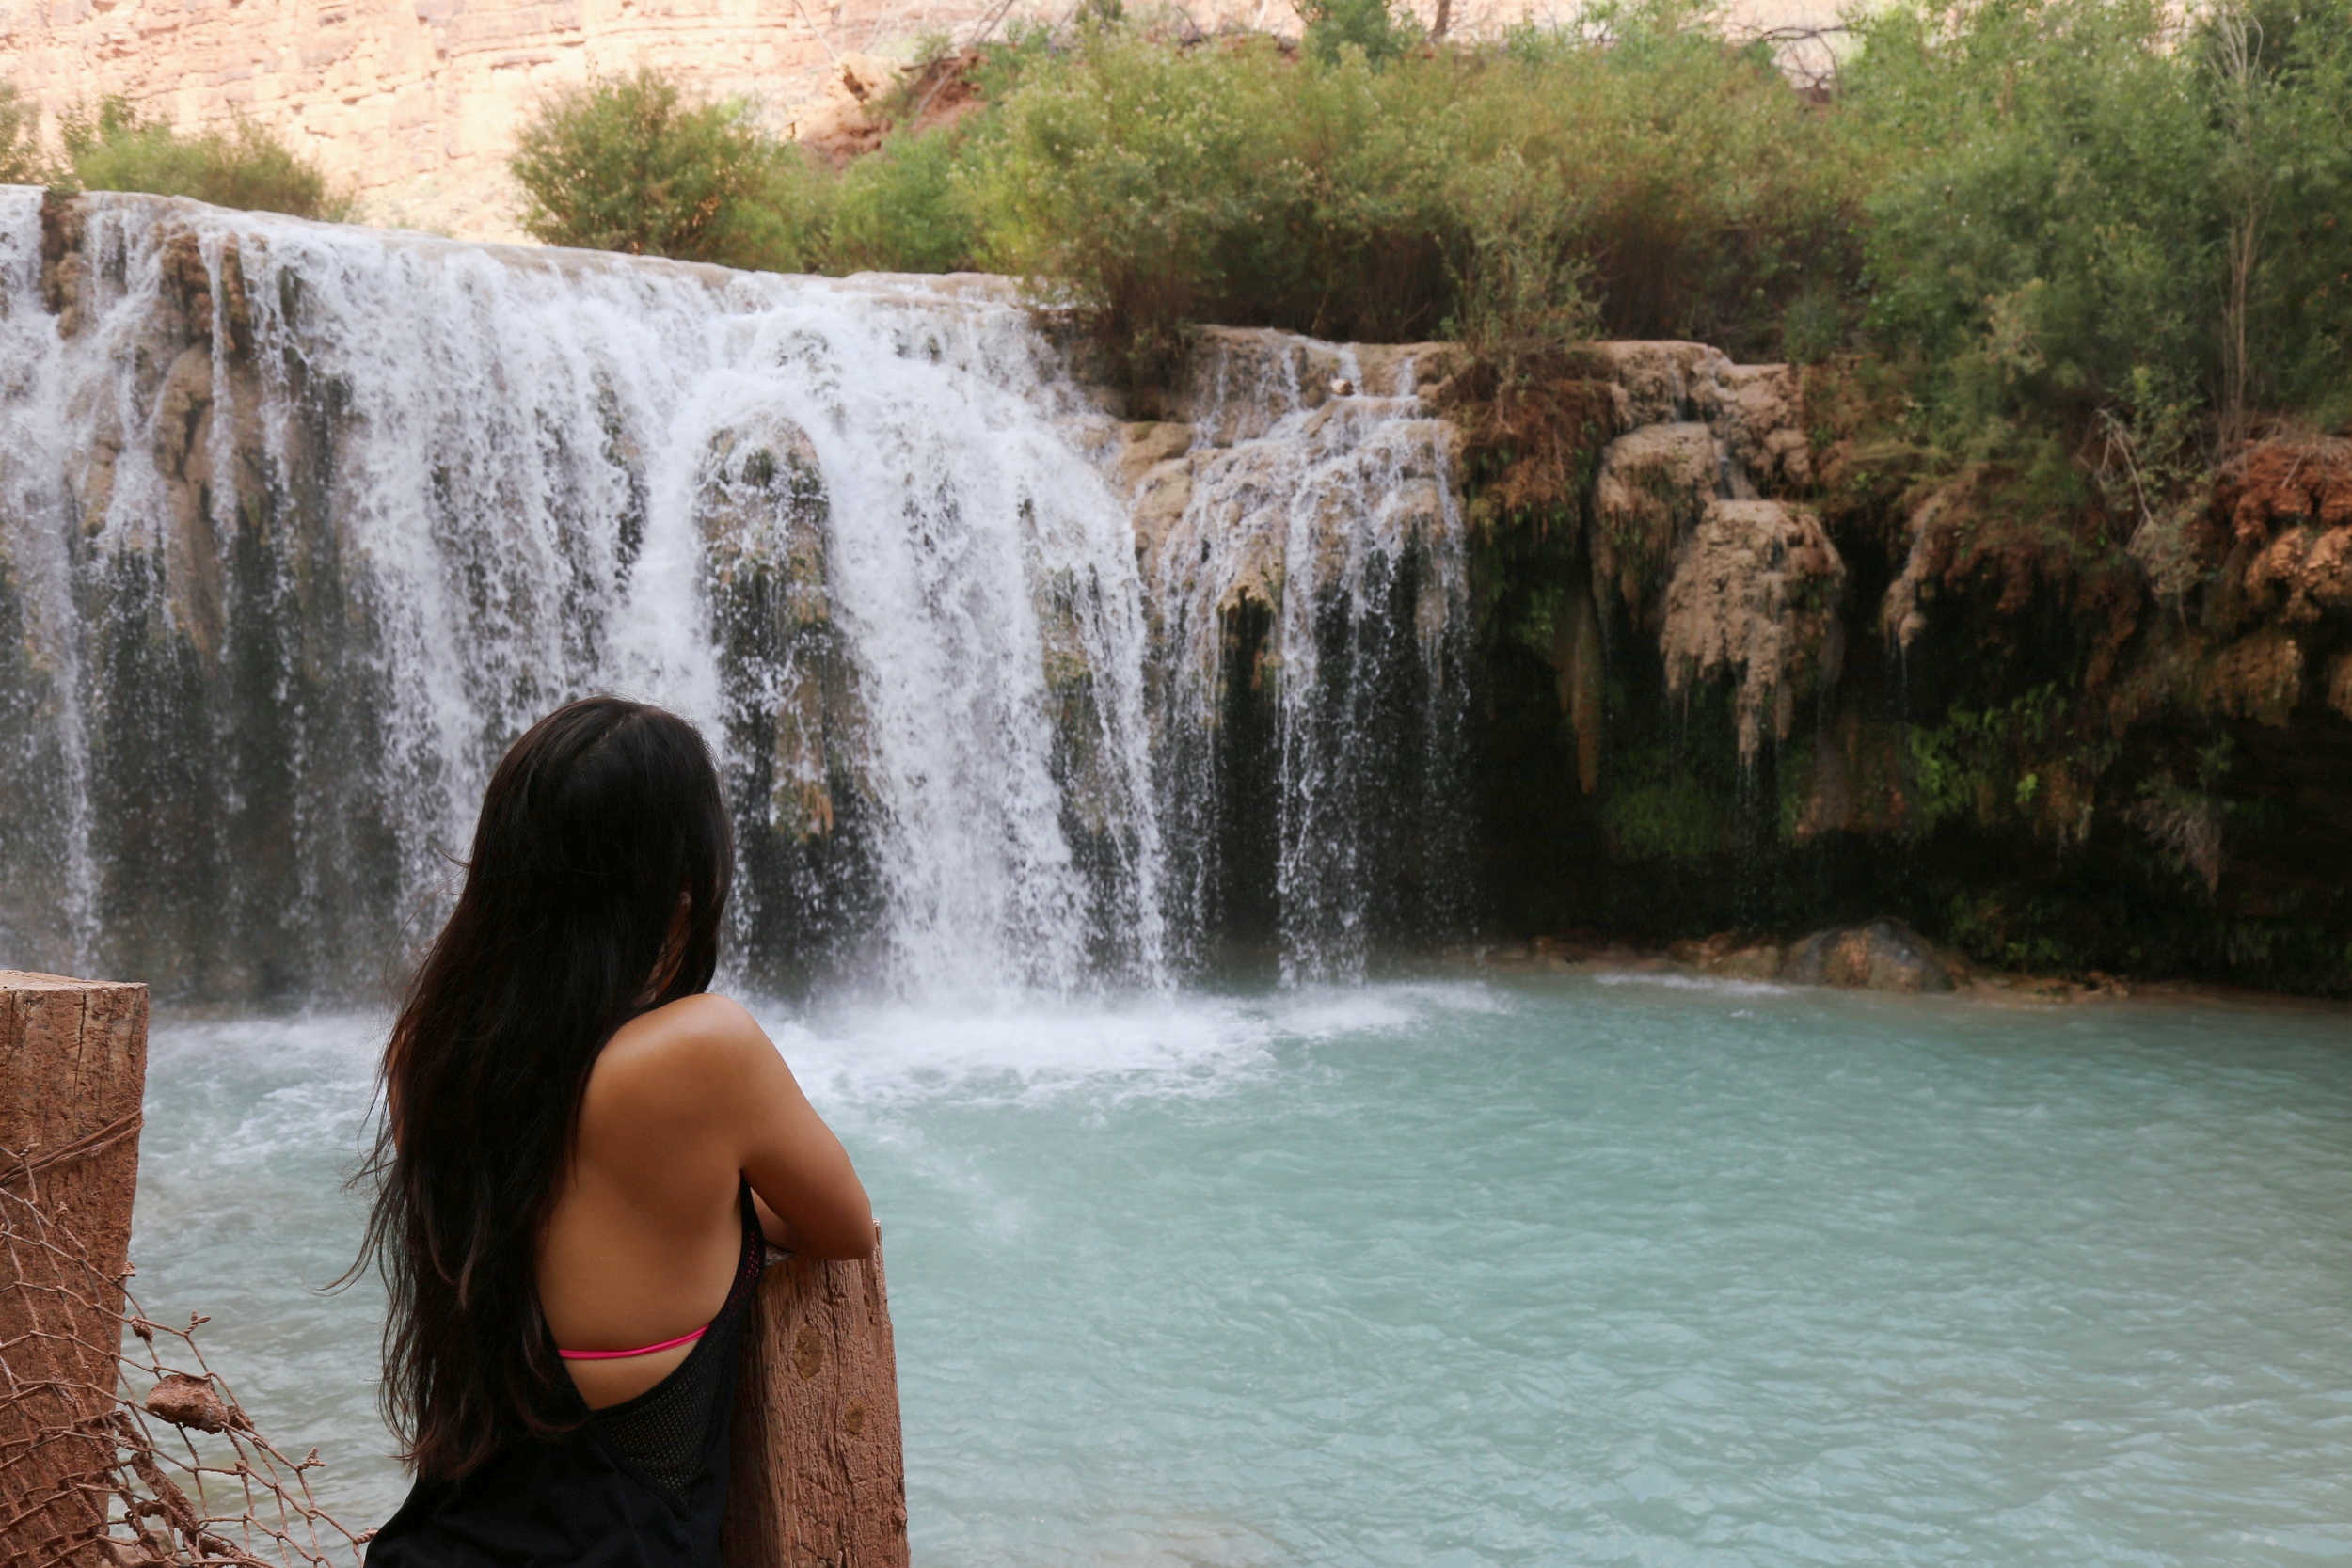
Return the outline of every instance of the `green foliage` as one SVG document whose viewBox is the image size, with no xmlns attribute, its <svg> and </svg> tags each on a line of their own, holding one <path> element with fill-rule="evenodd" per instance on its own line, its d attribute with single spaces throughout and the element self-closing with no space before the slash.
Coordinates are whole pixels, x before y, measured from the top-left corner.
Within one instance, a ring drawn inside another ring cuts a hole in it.
<svg viewBox="0 0 2352 1568">
<path fill-rule="evenodd" d="M 111 96 L 67 112 L 60 126 L 65 182 L 87 190 L 134 191 L 188 198 L 229 208 L 278 212 L 337 222 L 348 217 L 355 201 L 351 194 L 335 188 L 321 171 L 256 122 L 239 117 L 229 128 L 185 135 L 139 111 L 126 97 Z"/>
<path fill-rule="evenodd" d="M 1296 8 L 1305 25 L 1303 40 L 1307 52 L 1327 65 L 1337 65 L 1343 52 L 1353 50 L 1376 66 L 1397 57 L 1421 40 L 1422 31 L 1410 10 L 1392 8 L 1387 0 L 1300 0 Z"/>
<path fill-rule="evenodd" d="M 821 222 L 822 181 L 804 154 L 764 133 L 742 103 L 693 103 L 675 81 L 648 69 L 628 77 L 603 80 L 552 96 L 522 131 L 510 166 L 523 193 L 522 227 L 546 243 L 750 267 L 789 267 L 801 264 Z"/>
<path fill-rule="evenodd" d="M 1869 176 L 1867 151 L 1829 115 L 1793 91 L 1764 49 L 1735 45 L 1699 7 L 1661 0 L 1593 10 L 1585 32 L 1518 31 L 1457 108 L 1466 127 L 1456 156 L 1480 166 L 1514 153 L 1534 181 L 1531 198 L 1564 214 L 1568 245 L 1586 267 L 1606 331 L 1620 337 L 1704 339 L 1741 356 L 1782 356 L 1782 321 L 1804 299 L 1816 310 L 1850 294 L 1860 268 L 1860 205 Z M 1814 324 L 1817 352 L 1827 352 L 1838 334 Z"/>
<path fill-rule="evenodd" d="M 1948 941 L 1973 958 L 2010 970 L 2045 973 L 2079 970 L 2075 951 L 2064 938 L 2067 911 L 2062 908 L 2045 908 L 2042 901 L 2028 895 L 1964 895 L 1954 897 L 1946 914 L 1945 928 Z"/>
<path fill-rule="evenodd" d="M 2352 184 L 2352 26 L 2340 8 L 2298 12 L 2292 0 L 2264 0 L 2268 17 L 2227 5 L 2193 22 L 2158 0 L 1964 0 L 1958 6 L 1895 5 L 1860 22 L 1862 46 L 1841 83 L 1847 130 L 1875 161 L 1867 240 L 1869 325 L 1878 343 L 1926 367 L 1931 407 L 1947 443 L 1982 445 L 2003 421 L 2038 420 L 2078 434 L 2111 420 L 2146 427 L 2186 403 L 2222 410 L 2248 394 L 2314 402 L 2340 394 L 2343 346 L 2352 326 L 2352 237 L 2336 217 Z M 2233 287 L 2242 294 L 2242 325 L 2233 316 Z M 2250 46 L 2233 55 L 2225 37 Z"/>
<path fill-rule="evenodd" d="M 878 270 L 940 273 L 977 268 L 980 233 L 958 179 L 965 139 L 949 132 L 922 135 L 894 135 L 875 153 L 852 162 L 834 180 L 823 223 L 815 235 L 807 261 L 818 270 L 841 273 Z"/>
<path fill-rule="evenodd" d="M 2042 685 L 2010 703 L 1978 710 L 1954 707 L 1940 725 L 1912 725 L 1905 733 L 1912 803 L 1908 831 L 1915 838 L 1926 838 L 1947 821 L 1994 827 L 2010 815 L 2028 813 L 2043 784 L 2029 759 L 2044 752 L 2067 713 L 2067 703 L 2055 685 Z"/>
<path fill-rule="evenodd" d="M 0 183 L 36 184 L 48 182 L 51 171 L 41 148 L 39 132 L 40 112 L 38 103 L 25 96 L 11 82 L 0 81 Z"/>
<path fill-rule="evenodd" d="M 2352 10 L 2310 0 L 2237 0 L 2195 13 L 2154 0 L 1899 0 L 1864 15 L 1829 91 L 1795 91 L 1765 46 L 1738 41 L 1703 0 L 1643 0 L 1589 7 L 1570 27 L 1522 26 L 1493 44 L 1433 43 L 1386 0 L 1306 0 L 1303 47 L 1263 37 L 1168 37 L 1111 0 L 1094 0 L 1060 33 L 1031 24 L 959 63 L 981 107 L 937 130 L 906 128 L 836 172 L 764 135 L 741 104 L 693 105 L 667 80 L 644 73 L 558 98 L 532 126 L 516 163 L 535 234 L 564 243 L 815 271 L 991 267 L 1029 277 L 1041 298 L 1073 307 L 1137 382 L 1165 374 L 1192 324 L 1265 325 L 1355 340 L 1460 337 L 1509 385 L 1560 373 L 1564 350 L 1589 336 L 1703 339 L 1744 359 L 1871 355 L 1904 383 L 1906 413 L 1875 434 L 1950 473 L 1976 462 L 2013 474 L 2035 504 L 2077 508 L 2095 492 L 2161 566 L 2186 492 L 2256 406 L 2332 421 L 2352 413 Z M 900 90 L 877 101 L 903 119 L 914 100 Z"/>
<path fill-rule="evenodd" d="M 1391 340 L 1451 331 L 1513 359 L 1601 328 L 1619 335 L 1707 337 L 1740 352 L 1770 351 L 1799 295 L 1834 300 L 1859 265 L 1849 147 L 1757 52 L 1734 48 L 1677 8 L 1615 11 L 1611 37 L 1521 32 L 1502 51 L 1372 49 L 1352 37 L 1291 57 L 1266 39 L 1180 50 L 1131 30 L 1096 29 L 1063 55 L 1030 60 L 993 113 L 997 139 L 974 171 L 975 203 L 993 264 L 1042 279 L 1085 311 L 1142 373 L 1164 362 L 1190 320 L 1283 326 L 1322 335 Z M 1355 11 L 1317 11 L 1313 27 L 1360 27 Z"/>
<path fill-rule="evenodd" d="M 1628 861 L 1662 861 L 1688 866 L 1726 851 L 1734 840 L 1733 806 L 1720 780 L 1709 779 L 1674 744 L 1635 746 L 1613 763 L 1614 778 L 1602 805 L 1603 825 L 1613 853 Z"/>
<path fill-rule="evenodd" d="M 975 168 L 973 189 L 991 263 L 1037 279 L 1080 309 L 1144 379 L 1166 365 L 1190 321 L 1279 325 L 1328 335 L 1395 339 L 1434 332 L 1446 300 L 1445 242 L 1454 225 L 1440 199 L 1443 149 L 1417 133 L 1426 113 L 1398 113 L 1397 98 L 1423 86 L 1403 70 L 1376 73 L 1359 54 L 1330 67 L 1289 60 L 1266 39 L 1194 51 L 1172 51 L 1138 35 L 1101 30 L 1065 57 L 1033 63 L 998 109 L 993 155 Z"/>
<path fill-rule="evenodd" d="M 2223 194 L 2255 219 L 2246 356 L 2256 403 L 2302 410 L 2318 423 L 2337 423 L 2352 416 L 2352 382 L 2343 372 L 2352 350 L 2352 10 L 2340 4 L 2304 4 L 2297 0 L 2259 0 L 2240 12 L 2250 37 L 2250 79 L 2240 88 L 2221 80 L 2225 104 L 2242 110 L 2242 129 L 2229 139 L 2218 174 Z M 2210 80 L 2218 75 L 2211 18 L 2201 31 L 2200 55 Z"/>
</svg>

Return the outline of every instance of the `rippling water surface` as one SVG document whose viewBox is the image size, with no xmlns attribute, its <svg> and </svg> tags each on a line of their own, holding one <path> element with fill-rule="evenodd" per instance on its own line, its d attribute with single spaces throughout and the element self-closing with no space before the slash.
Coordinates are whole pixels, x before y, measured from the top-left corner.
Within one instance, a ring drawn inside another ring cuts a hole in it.
<svg viewBox="0 0 2352 1568">
<path fill-rule="evenodd" d="M 2352 1561 L 2352 1028 L 2343 1011 L 2135 1006 L 2032 1010 L 1622 980 L 1559 979 L 960 1014 L 877 1009 L 769 1020 L 782 1046 L 862 1165 L 887 1229 L 917 1562 L 932 1568 L 1081 1564 L 2273 1564 Z M 373 1520 L 403 1491 L 373 1408 L 375 1293 L 316 1294 L 351 1259 L 358 1211 L 335 1186 L 360 1142 L 379 1020 L 160 1021 L 154 1034 L 135 1282 L 152 1316 L 211 1312 L 210 1353 L 281 1446 L 326 1450 L 330 1506 Z"/>
</svg>

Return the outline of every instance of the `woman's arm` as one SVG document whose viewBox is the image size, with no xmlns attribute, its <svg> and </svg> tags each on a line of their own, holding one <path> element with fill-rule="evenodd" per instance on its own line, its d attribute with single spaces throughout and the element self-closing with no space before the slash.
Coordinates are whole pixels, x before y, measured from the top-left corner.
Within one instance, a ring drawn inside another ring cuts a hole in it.
<svg viewBox="0 0 2352 1568">
<path fill-rule="evenodd" d="M 707 996 L 691 999 L 697 1056 L 707 1058 L 704 1072 L 718 1139 L 734 1149 L 738 1166 L 749 1180 L 768 1239 L 788 1249 L 828 1259 L 859 1259 L 872 1254 L 877 1241 L 870 1202 L 845 1149 L 807 1100 L 775 1046 L 744 1007 L 725 998 Z"/>
</svg>

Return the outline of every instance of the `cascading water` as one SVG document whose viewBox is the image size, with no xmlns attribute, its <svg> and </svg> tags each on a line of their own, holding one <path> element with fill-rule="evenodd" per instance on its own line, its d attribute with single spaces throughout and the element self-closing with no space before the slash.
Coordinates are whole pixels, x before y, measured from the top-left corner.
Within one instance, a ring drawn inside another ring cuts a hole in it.
<svg viewBox="0 0 2352 1568">
<path fill-rule="evenodd" d="M 1157 528 L 1147 506 L 1142 528 L 1168 748 L 1162 759 L 1163 812 L 1179 850 L 1176 883 L 1225 935 L 1274 938 L 1285 980 L 1359 978 L 1375 941 L 1446 928 L 1458 914 L 1461 814 L 1454 781 L 1465 707 L 1466 578 L 1458 502 L 1450 483 L 1453 429 L 1424 410 L 1421 387 L 1454 366 L 1443 348 L 1346 348 L 1261 333 L 1209 332 L 1192 366 L 1180 489 L 1163 481 Z"/>
<path fill-rule="evenodd" d="M 1398 398 L 1204 397 L 1184 539 L 1197 564 L 1142 547 L 1109 453 L 1120 429 L 993 280 L 779 277 L 585 254 L 469 246 L 136 197 L 54 201 L 0 190 L 0 961 L 138 975 L 178 995 L 340 994 L 378 984 L 441 907 L 490 766 L 531 719 L 580 692 L 612 689 L 679 709 L 714 738 L 739 817 L 739 978 L 772 990 L 853 974 L 897 989 L 968 994 L 1168 980 L 1218 919 L 1199 898 L 1202 785 L 1238 576 L 1266 570 L 1308 591 L 1260 596 L 1279 619 L 1265 658 L 1283 671 L 1269 773 L 1282 933 L 1296 974 L 1359 968 L 1391 833 L 1367 830 L 1390 707 L 1417 702 L 1414 758 L 1445 751 L 1454 678 L 1393 692 L 1397 672 L 1434 670 L 1459 624 L 1459 564 L 1439 428 Z"/>
</svg>

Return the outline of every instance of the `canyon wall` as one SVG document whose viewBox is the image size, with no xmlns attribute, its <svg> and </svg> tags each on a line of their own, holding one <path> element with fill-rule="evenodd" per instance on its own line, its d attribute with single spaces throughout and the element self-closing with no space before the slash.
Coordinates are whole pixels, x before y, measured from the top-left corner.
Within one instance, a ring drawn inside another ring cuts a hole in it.
<svg viewBox="0 0 2352 1568">
<path fill-rule="evenodd" d="M 1600 343 L 1566 376 L 1459 404 L 1481 654 L 1470 747 L 1488 917 L 1498 932 L 1728 939 L 1893 915 L 1993 966 L 2088 974 L 2170 974 L 2344 994 L 2352 986 L 2352 441 L 2280 428 L 2246 444 L 2178 504 L 2121 496 L 2052 503 L 1994 462 L 1955 467 L 1911 441 L 1865 366 L 1739 365 L 1699 343 Z"/>
<path fill-rule="evenodd" d="M 976 0 L 351 0 L 325 5 L 272 0 L 12 0 L 0 7 L 0 68 L 53 113 L 100 94 L 122 94 L 185 128 L 245 113 L 277 131 L 337 179 L 357 185 L 375 220 L 479 238 L 515 238 L 501 166 L 529 107 L 547 91 L 646 66 L 682 72 L 716 94 L 753 93 L 780 109 L 818 93 L 837 54 L 875 47 L 915 27 L 948 27 L 982 13 Z"/>
</svg>

